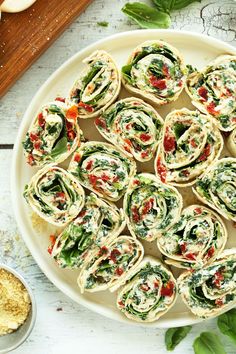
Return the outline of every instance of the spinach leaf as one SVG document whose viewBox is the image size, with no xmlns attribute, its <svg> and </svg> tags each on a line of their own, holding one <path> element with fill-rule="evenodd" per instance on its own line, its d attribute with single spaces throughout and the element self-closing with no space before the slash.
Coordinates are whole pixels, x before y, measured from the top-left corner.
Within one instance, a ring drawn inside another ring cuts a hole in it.
<svg viewBox="0 0 236 354">
<path fill-rule="evenodd" d="M 175 3 L 175 0 L 152 0 L 154 4 L 160 12 L 161 11 L 162 11 L 166 13 L 170 13 L 171 9 L 172 10 Z"/>
<path fill-rule="evenodd" d="M 94 63 L 91 67 L 89 71 L 86 76 L 83 77 L 82 81 L 83 85 L 83 89 L 89 84 L 97 73 L 102 69 L 103 65 L 104 64 L 100 61 L 98 61 Z"/>
<path fill-rule="evenodd" d="M 61 138 L 56 144 L 52 150 L 51 155 L 51 157 L 55 157 L 67 151 L 67 139 L 65 136 Z"/>
<path fill-rule="evenodd" d="M 197 71 L 197 68 L 193 67 L 191 64 L 187 64 L 186 67 L 188 71 L 188 75 L 192 74 L 192 73 Z"/>
<path fill-rule="evenodd" d="M 236 345 L 236 309 L 233 309 L 223 314 L 218 317 L 218 319 L 217 323 L 220 330 L 223 334 L 229 336 L 234 342 Z"/>
<path fill-rule="evenodd" d="M 193 326 L 182 326 L 184 327 L 175 328 L 171 328 L 166 331 L 165 336 L 165 342 L 167 350 L 170 351 L 174 350 L 177 345 L 185 338 L 190 331 L 192 327 Z"/>
<path fill-rule="evenodd" d="M 140 27 L 145 28 L 151 29 L 154 28 L 167 28 L 170 26 L 171 22 L 169 15 L 165 13 L 159 11 L 149 6 L 144 3 L 139 2 L 136 2 L 132 3 L 128 3 L 123 6 L 122 11 L 125 14 L 140 25 Z"/>
<path fill-rule="evenodd" d="M 96 95 L 98 96 L 96 96 L 91 100 L 86 102 L 86 103 L 95 108 L 97 104 L 98 104 L 101 99 L 103 99 L 107 92 L 111 84 L 111 82 L 109 82 L 102 90 L 101 92 Z"/>
<path fill-rule="evenodd" d="M 132 66 L 134 65 L 131 64 L 123 66 L 121 72 L 122 70 L 122 74 L 123 76 L 129 84 L 132 84 L 132 79 L 130 74 Z"/>
<path fill-rule="evenodd" d="M 152 0 L 154 4 L 160 12 L 161 11 L 162 11 L 166 13 L 170 13 L 173 10 L 178 10 L 183 8 L 191 4 L 192 3 L 197 1 L 199 2 L 202 0 Z"/>
<path fill-rule="evenodd" d="M 226 354 L 226 353 L 220 340 L 217 335 L 211 332 L 202 332 L 199 337 L 195 339 L 193 346 L 195 354 Z"/>
<path fill-rule="evenodd" d="M 178 139 L 185 133 L 185 131 L 189 129 L 189 128 L 186 124 L 180 123 L 175 123 L 174 126 L 174 132 L 177 140 Z"/>
</svg>

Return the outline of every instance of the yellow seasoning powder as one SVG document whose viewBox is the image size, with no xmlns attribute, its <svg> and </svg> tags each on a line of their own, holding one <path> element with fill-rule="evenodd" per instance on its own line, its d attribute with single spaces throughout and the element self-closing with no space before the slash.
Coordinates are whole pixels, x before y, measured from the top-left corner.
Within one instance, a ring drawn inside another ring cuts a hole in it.
<svg viewBox="0 0 236 354">
<path fill-rule="evenodd" d="M 25 287 L 20 280 L 13 275 L 13 274 L 2 268 L 0 268 L 0 335 L 4 335 L 12 332 L 18 329 L 26 320 L 30 310 L 31 306 L 30 298 L 28 293 Z"/>
</svg>

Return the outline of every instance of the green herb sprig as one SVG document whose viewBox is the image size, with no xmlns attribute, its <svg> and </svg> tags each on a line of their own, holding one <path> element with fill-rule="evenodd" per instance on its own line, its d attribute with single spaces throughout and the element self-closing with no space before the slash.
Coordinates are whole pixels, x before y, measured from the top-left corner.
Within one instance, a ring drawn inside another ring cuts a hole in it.
<svg viewBox="0 0 236 354">
<path fill-rule="evenodd" d="M 228 312 L 221 315 L 218 318 L 217 324 L 222 334 L 227 335 L 236 345 L 236 309 L 233 309 L 229 311 Z"/>
<path fill-rule="evenodd" d="M 159 28 L 166 28 L 170 27 L 171 23 L 170 13 L 174 10 L 178 10 L 183 8 L 187 6 L 196 1 L 200 2 L 202 0 L 152 0 L 155 7 L 149 6 L 142 2 L 126 3 L 122 9 L 122 12 L 135 22 L 142 28 L 150 29 Z"/>
<path fill-rule="evenodd" d="M 202 332 L 199 337 L 195 339 L 193 346 L 195 354 L 226 354 L 226 353 L 222 344 L 219 338 L 215 333 L 209 332 Z"/>
<path fill-rule="evenodd" d="M 194 340 L 193 347 L 195 354 L 226 354 L 225 350 L 219 337 L 217 334 L 207 331 L 209 332 L 203 332 Z M 236 346 L 236 309 L 234 308 L 218 317 L 217 322 L 218 327 L 221 333 L 229 337 L 233 342 Z M 167 351 L 173 351 L 178 344 L 186 337 L 191 330 L 192 326 L 182 326 L 184 327 L 172 328 L 168 329 L 165 334 L 165 343 Z"/>
<path fill-rule="evenodd" d="M 173 351 L 178 344 L 185 338 L 190 331 L 192 327 L 193 326 L 182 326 L 184 327 L 172 328 L 168 329 L 165 334 L 165 341 L 166 347 L 168 351 Z"/>
</svg>

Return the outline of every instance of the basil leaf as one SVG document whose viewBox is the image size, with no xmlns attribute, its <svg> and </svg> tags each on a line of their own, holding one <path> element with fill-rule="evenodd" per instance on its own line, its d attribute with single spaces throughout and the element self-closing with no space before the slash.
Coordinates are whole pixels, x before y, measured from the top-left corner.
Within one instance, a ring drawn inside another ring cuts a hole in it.
<svg viewBox="0 0 236 354">
<path fill-rule="evenodd" d="M 98 61 L 94 63 L 91 67 L 89 71 L 85 77 L 83 77 L 82 81 L 83 85 L 83 89 L 84 88 L 88 85 L 91 80 L 92 82 L 92 80 L 102 68 L 103 67 L 103 63 L 99 61 Z"/>
<path fill-rule="evenodd" d="M 182 326 L 184 327 L 175 328 L 171 328 L 166 331 L 165 336 L 165 342 L 167 350 L 170 351 L 174 350 L 177 345 L 185 338 L 190 331 L 192 327 L 193 326 Z"/>
<path fill-rule="evenodd" d="M 56 157 L 56 156 L 61 154 L 67 151 L 67 139 L 65 136 L 61 138 L 56 144 L 52 150 L 51 155 L 52 157 Z"/>
<path fill-rule="evenodd" d="M 181 9 L 191 4 L 192 3 L 198 1 L 196 2 L 201 2 L 201 0 L 177 0 L 173 1 L 174 3 L 174 5 L 172 9 L 175 10 Z"/>
<path fill-rule="evenodd" d="M 162 11 L 166 13 L 170 13 L 170 12 L 173 8 L 175 1 L 176 0 L 152 0 L 154 4 L 160 12 L 161 11 Z"/>
<path fill-rule="evenodd" d="M 171 22 L 169 15 L 165 13 L 159 11 L 152 7 L 140 2 L 136 2 L 132 3 L 126 3 L 122 9 L 123 13 L 140 25 L 140 27 L 145 28 L 151 29 L 154 28 L 167 28 L 170 26 Z"/>
<path fill-rule="evenodd" d="M 187 64 L 186 67 L 188 71 L 188 75 L 192 74 L 192 73 L 197 71 L 197 68 L 193 67 L 191 64 Z"/>
<path fill-rule="evenodd" d="M 128 65 L 123 66 L 121 72 L 122 70 L 122 74 L 125 79 L 126 79 L 129 84 L 132 84 L 132 79 L 130 74 L 132 66 L 134 65 L 130 64 Z"/>
<path fill-rule="evenodd" d="M 220 330 L 223 334 L 229 336 L 234 342 L 236 345 L 236 309 L 233 309 L 223 314 L 218 317 L 218 319 L 217 323 Z"/>
<path fill-rule="evenodd" d="M 195 354 L 226 354 L 226 353 L 217 335 L 211 332 L 202 332 L 199 337 L 195 339 L 193 346 Z"/>
<path fill-rule="evenodd" d="M 166 13 L 170 13 L 173 10 L 178 10 L 183 8 L 191 4 L 192 3 L 197 1 L 199 2 L 202 0 L 152 0 L 154 4 L 160 12 L 161 11 L 162 11 Z"/>
</svg>

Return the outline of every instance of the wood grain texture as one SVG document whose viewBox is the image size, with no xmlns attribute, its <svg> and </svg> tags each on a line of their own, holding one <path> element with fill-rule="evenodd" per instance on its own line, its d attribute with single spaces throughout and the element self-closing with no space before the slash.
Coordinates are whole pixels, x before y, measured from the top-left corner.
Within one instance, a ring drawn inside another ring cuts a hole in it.
<svg viewBox="0 0 236 354">
<path fill-rule="evenodd" d="M 122 324 L 103 317 L 73 302 L 57 289 L 45 276 L 40 270 L 28 251 L 18 232 L 12 211 L 9 179 L 12 154 L 11 150 L 0 150 L 0 261 L 14 267 L 24 275 L 33 289 L 37 301 L 38 313 L 35 328 L 28 340 L 18 349 L 13 353 L 18 354 L 110 354 L 167 354 L 164 344 L 164 329 L 150 329 Z M 13 144 L 24 112 L 33 96 L 46 79 L 66 60 L 74 54 L 89 44 L 112 34 L 138 28 L 119 11 L 127 0 L 95 0 L 84 13 L 76 19 L 62 35 L 32 66 L 17 82 L 0 101 L 0 144 Z M 172 28 L 193 31 L 210 35 L 236 46 L 236 3 L 232 0 L 202 0 L 201 3 L 196 2 L 181 11 L 177 11 L 172 14 Z M 192 344 L 195 338 L 204 330 L 211 330 L 218 334 L 216 320 L 209 320 L 195 326 L 185 340 L 175 349 L 174 354 L 193 354 Z M 222 339 L 227 354 L 235 354 L 235 347 L 225 335 Z M 109 26 L 105 28 L 97 26 L 98 21 L 109 21 Z M 151 5 L 151 0 L 141 0 L 145 2 Z"/>
<path fill-rule="evenodd" d="M 19 13 L 14 14 L 6 13 L 2 14 L 2 20 L 0 24 L 0 97 L 4 95 L 9 88 L 25 71 L 53 42 L 65 29 L 85 8 L 93 0 L 68 0 L 64 1 L 52 0 L 38 0 L 28 9 Z"/>
</svg>

